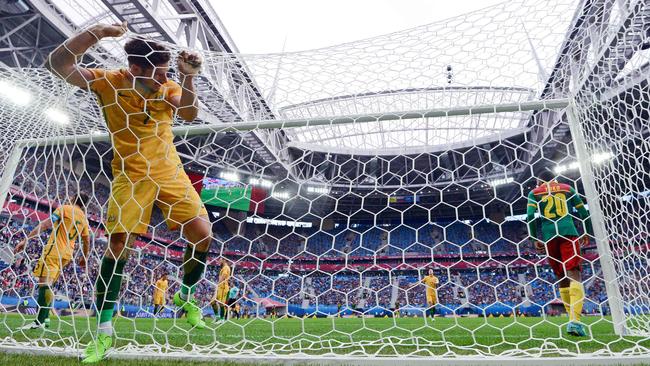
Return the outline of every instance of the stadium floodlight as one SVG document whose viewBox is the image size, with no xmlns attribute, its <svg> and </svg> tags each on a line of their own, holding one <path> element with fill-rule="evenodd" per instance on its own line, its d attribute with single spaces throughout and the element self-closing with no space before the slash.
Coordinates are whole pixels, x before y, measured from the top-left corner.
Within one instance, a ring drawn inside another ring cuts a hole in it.
<svg viewBox="0 0 650 366">
<path fill-rule="evenodd" d="M 44 111 L 45 116 L 51 121 L 59 125 L 69 125 L 70 123 L 70 118 L 68 114 L 60 109 L 55 107 L 50 107 Z"/>
<path fill-rule="evenodd" d="M 330 192 L 330 188 L 328 187 L 324 187 L 308 186 L 306 189 L 308 193 L 321 194 L 329 194 Z"/>
<path fill-rule="evenodd" d="M 255 178 L 251 177 L 249 180 L 249 184 L 254 185 L 260 186 L 262 187 L 269 188 L 273 186 L 273 182 L 272 181 L 261 178 Z"/>
<path fill-rule="evenodd" d="M 514 182 L 514 178 L 510 177 L 504 177 L 506 178 L 495 179 L 488 181 L 488 184 L 492 186 L 493 187 L 497 187 L 502 185 L 506 185 Z"/>
<path fill-rule="evenodd" d="M 610 151 L 604 151 L 602 152 L 598 152 L 591 155 L 591 161 L 595 164 L 601 164 L 608 160 L 612 159 L 615 155 Z M 580 169 L 580 163 L 576 161 L 567 164 L 557 165 L 553 170 L 555 174 L 561 174 L 566 172 Z"/>
<path fill-rule="evenodd" d="M 271 196 L 274 198 L 281 200 L 286 200 L 290 198 L 290 193 L 286 191 L 274 191 Z"/>
<path fill-rule="evenodd" d="M 614 154 L 610 151 L 603 151 L 605 152 L 601 152 L 593 154 L 591 158 L 592 162 L 596 164 L 600 164 L 604 162 L 613 158 Z"/>
<path fill-rule="evenodd" d="M 565 173 L 565 172 L 579 169 L 580 166 L 578 162 L 572 162 L 568 164 L 558 165 L 553 168 L 554 173 L 559 175 Z"/>
<path fill-rule="evenodd" d="M 24 106 L 28 105 L 31 101 L 32 97 L 31 93 L 27 90 L 23 88 L 17 86 L 9 82 L 4 80 L 0 80 L 0 97 L 16 105 L 20 106 Z"/>
<path fill-rule="evenodd" d="M 240 178 L 238 174 L 234 172 L 224 171 L 223 171 L 220 173 L 220 177 L 223 179 L 230 181 L 234 181 L 236 182 L 240 180 Z"/>
</svg>

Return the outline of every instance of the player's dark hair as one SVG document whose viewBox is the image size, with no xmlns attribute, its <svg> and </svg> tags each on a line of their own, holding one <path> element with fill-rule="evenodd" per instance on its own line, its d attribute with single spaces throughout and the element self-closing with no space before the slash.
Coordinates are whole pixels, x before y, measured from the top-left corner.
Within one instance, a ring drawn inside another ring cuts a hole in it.
<svg viewBox="0 0 650 366">
<path fill-rule="evenodd" d="M 76 195 L 75 199 L 74 204 L 80 207 L 86 207 L 89 201 L 89 197 L 86 193 L 82 192 L 80 192 Z"/>
<path fill-rule="evenodd" d="M 557 178 L 556 174 L 554 173 L 547 167 L 542 170 L 537 174 L 537 178 L 542 181 L 547 182 L 551 181 Z"/>
<path fill-rule="evenodd" d="M 135 38 L 130 40 L 125 44 L 124 49 L 127 54 L 127 58 L 129 65 L 136 65 L 145 69 L 149 69 L 165 64 L 170 61 L 171 55 L 168 49 L 164 46 L 156 42 Z"/>
</svg>

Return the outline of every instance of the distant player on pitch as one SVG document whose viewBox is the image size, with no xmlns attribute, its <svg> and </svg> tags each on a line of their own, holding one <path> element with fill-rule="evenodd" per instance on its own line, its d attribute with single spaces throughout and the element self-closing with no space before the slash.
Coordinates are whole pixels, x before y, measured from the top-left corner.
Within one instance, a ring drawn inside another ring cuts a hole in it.
<svg viewBox="0 0 650 366">
<path fill-rule="evenodd" d="M 158 280 L 154 284 L 153 298 L 154 310 L 154 317 L 158 316 L 161 311 L 163 310 L 166 303 L 166 294 L 168 287 L 168 283 L 167 274 L 163 273 Z"/>
<path fill-rule="evenodd" d="M 234 305 L 238 298 L 239 293 L 239 289 L 235 283 L 231 279 L 229 282 L 229 287 L 227 303 L 227 308 L 228 314 L 227 318 L 230 318 L 230 315 L 233 310 Z"/>
<path fill-rule="evenodd" d="M 113 178 L 104 225 L 109 236 L 109 246 L 103 257 L 95 288 L 98 323 L 98 335 L 86 348 L 83 363 L 93 363 L 102 360 L 112 345 L 113 326 L 112 322 L 113 308 L 118 298 L 125 266 L 127 262 L 131 244 L 137 236 L 147 232 L 154 203 L 160 208 L 170 230 L 182 229 L 182 234 L 190 243 L 186 249 L 183 262 L 183 276 L 181 290 L 174 295 L 173 301 L 176 306 L 182 307 L 193 330 L 205 327 L 201 309 L 193 298 L 196 286 L 203 274 L 211 239 L 211 228 L 206 209 L 184 170 L 173 140 L 172 125 L 176 116 L 185 121 L 193 121 L 198 113 L 198 103 L 193 81 L 200 71 L 202 60 L 198 54 L 182 51 L 175 62 L 180 85 L 169 79 L 171 52 L 163 45 L 154 41 L 135 38 L 128 40 L 124 46 L 128 67 L 113 70 L 85 68 L 77 64 L 83 54 L 102 38 L 123 36 L 127 30 L 127 23 L 113 25 L 96 25 L 68 39 L 51 53 L 46 66 L 57 76 L 71 84 L 93 92 L 96 96 L 110 134 L 114 156 L 112 164 Z"/>
<path fill-rule="evenodd" d="M 229 283 L 231 275 L 231 269 L 226 258 L 222 258 L 218 260 L 217 266 L 218 265 L 222 266 L 219 273 L 218 283 L 213 297 L 211 301 L 211 305 L 215 314 L 215 322 L 221 322 L 226 320 L 227 312 L 227 303 L 229 291 Z"/>
<path fill-rule="evenodd" d="M 426 287 L 426 299 L 427 307 L 425 313 L 425 318 L 428 314 L 432 319 L 434 318 L 437 304 L 437 286 L 439 282 L 438 278 L 434 274 L 433 269 L 428 269 L 428 275 L 424 277 L 421 281 Z"/>
<path fill-rule="evenodd" d="M 37 302 L 39 306 L 39 311 L 36 320 L 20 328 L 20 330 L 36 329 L 45 327 L 49 327 L 49 315 L 54 296 L 51 287 L 55 284 L 64 268 L 70 263 L 73 257 L 76 242 L 80 237 L 83 244 L 82 253 L 78 260 L 79 267 L 84 268 L 89 254 L 90 244 L 89 225 L 83 208 L 89 199 L 84 193 L 80 193 L 75 197 L 71 197 L 66 204 L 59 206 L 49 218 L 40 222 L 21 242 L 16 245 L 14 252 L 19 253 L 24 250 L 30 239 L 37 237 L 46 230 L 52 229 L 50 236 L 34 269 L 33 274 L 38 280 L 38 295 Z"/>
<path fill-rule="evenodd" d="M 557 182 L 551 171 L 545 171 L 541 174 L 538 186 L 531 191 L 528 198 L 527 221 L 531 240 L 540 254 L 547 254 L 549 263 L 556 277 L 559 281 L 559 288 L 562 301 L 570 319 L 566 329 L 569 334 L 577 336 L 586 336 L 586 327 L 580 321 L 584 298 L 584 292 L 581 276 L 580 240 L 585 246 L 589 241 L 589 236 L 585 235 L 579 240 L 579 234 L 574 223 L 574 218 L 570 213 L 573 209 L 577 210 L 579 218 L 584 222 L 585 234 L 591 231 L 591 221 L 587 210 L 581 198 L 571 186 Z M 538 236 L 537 225 L 541 221 L 542 237 Z M 539 212 L 539 219 L 534 216 Z"/>
</svg>

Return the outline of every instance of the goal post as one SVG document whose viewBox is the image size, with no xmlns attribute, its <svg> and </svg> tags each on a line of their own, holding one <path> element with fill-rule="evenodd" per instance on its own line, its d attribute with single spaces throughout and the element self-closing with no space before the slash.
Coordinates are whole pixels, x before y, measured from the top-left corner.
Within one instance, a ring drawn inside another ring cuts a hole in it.
<svg viewBox="0 0 650 366">
<path fill-rule="evenodd" d="M 589 210 L 594 232 L 595 241 L 596 241 L 602 270 L 607 289 L 608 298 L 608 302 L 611 309 L 612 320 L 616 334 L 621 336 L 628 335 L 626 324 L 625 312 L 623 300 L 621 296 L 621 285 L 618 279 L 621 275 L 617 273 L 614 263 L 614 259 L 610 242 L 611 238 L 607 233 L 600 201 L 601 199 L 595 186 L 593 169 L 591 163 L 593 152 L 590 154 L 588 150 L 584 139 L 584 135 L 574 110 L 576 105 L 569 105 L 567 109 L 567 117 L 575 147 L 576 156 L 580 169 L 580 174 L 589 206 Z"/>
</svg>

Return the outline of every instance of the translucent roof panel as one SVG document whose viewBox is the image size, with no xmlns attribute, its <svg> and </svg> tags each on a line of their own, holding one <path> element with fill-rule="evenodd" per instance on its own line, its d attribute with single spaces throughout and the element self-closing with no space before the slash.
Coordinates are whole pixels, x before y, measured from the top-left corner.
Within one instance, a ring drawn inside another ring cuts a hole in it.
<svg viewBox="0 0 650 366">
<path fill-rule="evenodd" d="M 519 103 L 540 98 L 554 66 L 578 4 L 577 0 L 513 0 L 446 20 L 380 36 L 320 49 L 289 53 L 258 55 L 232 54 L 204 51 L 205 60 L 204 75 L 210 79 L 210 91 L 218 95 L 219 104 L 214 108 L 232 111 L 243 120 L 323 118 L 369 114 L 393 114 L 430 109 L 462 107 L 483 104 Z M 443 144 L 464 144 L 488 138 L 502 138 L 509 131 L 525 129 L 530 113 L 507 114 L 448 118 L 425 118 L 387 123 L 373 123 L 286 129 L 286 133 L 294 146 L 309 146 L 313 148 L 372 149 L 419 148 L 433 150 Z M 98 22 L 117 22 L 117 17 L 111 13 L 101 0 L 52 0 L 55 5 L 80 28 Z M 178 29 L 179 21 L 168 0 L 160 0 L 156 17 L 174 34 Z M 117 60 L 124 60 L 119 42 L 101 42 Z M 260 97 L 272 114 L 272 118 L 259 107 Z M 150 6 L 155 2 L 142 0 Z"/>
<path fill-rule="evenodd" d="M 79 28 L 84 28 L 94 24 L 101 23 L 113 24 L 119 22 L 119 19 L 103 4 L 101 0 L 52 0 L 52 2 L 65 16 Z"/>
<path fill-rule="evenodd" d="M 487 104 L 516 103 L 540 98 L 555 64 L 578 4 L 572 0 L 517 0 L 503 3 L 458 17 L 386 35 L 316 50 L 268 55 L 240 55 L 229 61 L 233 64 L 243 62 L 276 117 L 283 119 L 330 117 L 364 114 L 398 114 L 405 111 Z M 492 132 L 520 128 L 527 123 L 528 113 L 506 116 L 486 115 L 479 118 L 423 119 L 409 122 L 369 124 L 346 127 L 316 127 L 297 129 L 287 132 L 294 143 L 329 144 L 351 149 L 363 146 L 378 149 L 413 143 L 432 148 L 440 142 L 451 143 L 486 137 Z M 404 129 L 435 130 L 428 138 L 412 139 Z M 361 142 L 364 131 L 369 135 Z M 457 132 L 468 128 L 472 131 Z"/>
<path fill-rule="evenodd" d="M 51 0 L 54 5 L 72 22 L 80 29 L 99 23 L 115 24 L 120 22 L 119 18 L 100 0 Z M 153 12 L 154 3 L 156 4 L 155 15 L 156 18 L 169 33 L 176 34 L 179 28 L 180 23 L 179 14 L 172 6 L 168 0 L 138 0 Z M 127 22 L 139 16 L 139 14 L 125 15 Z M 115 6 L 126 7 L 134 7 L 128 2 L 115 4 Z M 182 36 L 178 40 L 181 44 L 186 43 Z"/>
<path fill-rule="evenodd" d="M 312 150 L 321 150 L 346 153 L 365 152 L 376 154 L 403 154 L 429 150 L 426 147 L 457 146 L 458 142 L 467 142 L 473 144 L 495 139 L 508 137 L 515 132 L 524 132 L 521 128 L 521 121 L 530 117 L 530 112 L 520 112 L 516 113 L 500 113 L 494 116 L 485 115 L 457 116 L 442 118 L 423 118 L 374 122 L 355 123 L 320 127 L 296 128 L 287 130 L 294 141 L 291 146 Z"/>
</svg>

